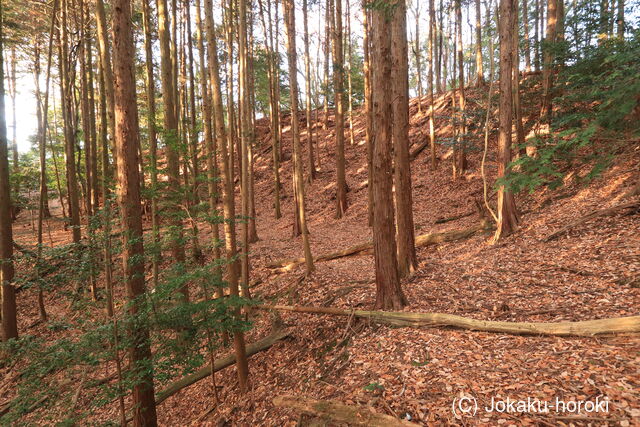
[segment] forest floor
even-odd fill
[[[293,411],[275,407],[271,399],[284,394],[336,400],[349,405],[371,406],[374,410],[425,425],[638,425],[640,421],[640,337],[623,335],[583,338],[520,336],[442,328],[395,328],[341,317],[295,313],[280,314],[291,336],[250,359],[250,392],[240,396],[234,367],[216,373],[222,404],[215,409],[210,381],[202,381],[185,389],[158,406],[161,425],[310,425],[314,421]],[[637,315],[640,301],[640,216],[623,212],[588,221],[555,240],[543,243],[543,238],[579,216],[620,203],[625,193],[640,181],[640,142],[618,142],[614,165],[587,185],[579,179],[587,173],[588,165],[577,165],[561,189],[516,196],[522,224],[517,232],[495,245],[488,244],[490,233],[479,233],[469,238],[418,249],[419,268],[402,282],[408,304],[405,311],[449,313],[484,320],[556,322]],[[272,165],[267,122],[260,120],[255,165],[257,225],[260,240],[251,246],[252,296],[271,303],[363,309],[372,309],[375,297],[374,262],[370,254],[316,263],[316,272],[303,279],[303,265],[283,274],[267,267],[268,262],[302,256],[301,238],[292,238],[293,211],[290,130],[285,122],[282,170],[282,219],[274,219]],[[317,126],[321,167],[316,180],[305,188],[312,253],[317,256],[371,239],[371,230],[367,225],[366,151],[363,118],[358,110],[354,115],[354,145],[346,131],[346,157],[349,207],[344,218],[335,220],[335,172],[333,121],[327,130]],[[428,163],[428,148],[412,162],[414,217],[417,234],[463,229],[479,222],[474,200],[482,200],[483,182],[479,171],[482,151],[478,148],[469,152],[469,169],[462,178],[452,181],[450,160],[442,160],[433,172]],[[484,411],[493,399],[525,400],[529,398],[550,402],[609,399],[608,412],[581,414],[552,410],[548,413],[500,413]],[[254,327],[246,336],[249,343],[268,335],[275,316],[265,311],[252,312]],[[414,146],[428,138],[427,114],[420,114],[412,100],[411,142]],[[480,408],[474,417],[457,418],[451,410],[455,397],[474,396]],[[21,293],[20,320],[24,328],[38,318],[34,292]],[[492,132],[486,169],[490,192],[496,175],[496,135]],[[17,225],[16,242],[32,245],[33,236],[24,213]],[[528,130],[539,104],[533,90],[523,100]],[[470,106],[486,104],[486,90],[469,90]],[[52,317],[64,316],[66,307],[55,307],[56,295],[46,296]],[[445,106],[435,120],[439,138],[451,130],[439,124],[447,121]],[[96,418],[116,419],[115,403]],[[70,234],[54,221],[52,239]],[[482,123],[476,123],[476,147],[482,147]],[[54,334],[42,325],[35,325],[30,333]],[[470,213],[474,214],[440,224],[436,220]],[[448,148],[438,145],[438,157],[445,158]]]

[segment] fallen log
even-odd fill
[[[602,209],[594,211],[577,219],[577,220],[571,222],[557,231],[546,236],[543,240],[544,242],[548,242],[557,238],[574,227],[594,218],[604,216],[612,215],[621,210],[628,209],[640,209],[640,201],[634,201],[636,202],[623,203],[610,208]]]
[[[420,247],[467,238],[479,231],[489,229],[491,224],[484,220],[477,224],[467,229],[450,231],[439,233],[432,233],[416,236],[415,243],[416,247]],[[314,262],[323,262],[359,254],[371,254],[374,246],[370,240],[353,246],[346,249],[333,252],[314,257]],[[305,258],[293,258],[274,262],[267,264],[267,268],[278,269],[284,271],[288,271],[305,262]]]
[[[353,316],[368,319],[375,322],[399,326],[420,327],[424,326],[451,327],[469,330],[520,335],[578,336],[588,337],[603,334],[626,333],[640,333],[640,316],[633,316],[573,322],[514,322],[478,320],[445,313],[424,313],[351,310],[329,307],[290,306],[278,305],[259,305],[255,307],[267,310],[273,310],[317,314],[324,314],[344,316]]]
[[[304,397],[287,395],[274,397],[273,402],[275,406],[288,408],[319,417],[324,420],[356,426],[387,427],[403,426],[408,427],[418,426],[416,424],[390,416],[385,414],[377,413],[366,407],[350,406],[333,401],[319,400]]]
[[[208,364],[197,371],[174,382],[161,391],[156,396],[156,405],[160,404],[165,400],[179,391],[211,375],[211,366]],[[280,340],[290,335],[289,332],[280,330],[256,342],[246,346],[246,353],[247,357],[251,356],[267,349]],[[236,360],[235,354],[230,354],[220,359],[216,359],[214,365],[214,373],[234,364]]]

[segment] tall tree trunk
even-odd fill
[[[38,226],[37,230],[38,246],[37,253],[39,262],[42,258],[43,242],[43,221],[48,212],[46,161],[46,147],[48,123],[49,95],[51,69],[52,65],[53,43],[57,18],[58,1],[54,0],[53,5],[48,47],[47,54],[47,65],[45,83],[44,101],[42,100],[39,83],[40,77],[40,61],[39,56],[36,60],[35,65],[36,74],[35,83],[38,106],[37,111],[38,115],[39,133],[39,156],[40,178],[40,191],[38,215]],[[47,321],[47,315],[44,303],[44,298],[42,286],[38,288],[38,303],[40,319],[43,321]]]
[[[482,52],[482,33],[481,26],[482,28],[481,17],[481,9],[480,0],[475,0],[476,20],[475,24],[476,46],[476,86],[480,86],[484,85],[483,65]]]
[[[443,81],[442,71],[443,47],[444,28],[443,27],[443,18],[444,14],[443,9],[443,0],[440,0],[439,5],[439,13],[437,37],[438,37],[437,45],[436,66],[435,72],[436,88],[436,92],[440,93],[446,89],[446,80]]]
[[[348,207],[347,198],[346,168],[345,164],[344,143],[344,79],[342,15],[342,0],[334,0],[335,4],[335,15],[333,39],[334,81],[336,144],[336,213],[335,218],[341,218],[345,214]]]
[[[409,139],[408,135],[409,123],[409,88],[408,65],[408,50],[406,16],[407,12],[405,0],[397,0],[394,10],[391,26],[392,30],[392,43],[391,47],[392,63],[391,78],[393,82],[393,99],[392,104],[393,124],[392,129],[393,141],[394,169],[396,228],[396,237],[398,253],[398,274],[401,279],[417,269],[417,260],[415,248],[411,176],[411,165],[409,157]]]
[[[254,16],[251,5],[251,0],[248,0],[247,35],[247,42],[245,47],[247,54],[247,87],[248,95],[246,98],[247,102],[248,126],[248,153],[249,165],[248,169],[249,175],[249,183],[248,187],[249,193],[249,243],[256,243],[259,239],[257,232],[256,219],[257,221],[255,198],[255,181],[254,166],[255,162],[254,151],[256,139],[255,128],[255,109],[255,84],[254,61],[254,44],[253,29],[254,23],[253,16]],[[246,292],[248,296],[248,287]]]
[[[373,159],[373,113],[372,90],[372,81],[370,30],[370,12],[363,6],[363,44],[364,56],[363,63],[364,85],[364,107],[366,118],[365,136],[367,149],[367,167],[369,172],[368,191],[368,223],[369,227],[373,226],[374,203],[373,196],[373,187],[371,179],[371,172],[373,169],[372,163]]]
[[[429,91],[430,112],[429,119],[430,151],[431,169],[435,170],[437,166],[435,139],[435,127],[434,122],[435,110],[435,106],[433,81],[434,77],[433,66],[435,39],[436,35],[435,31],[436,27],[436,21],[434,0],[429,0],[429,35],[428,60],[429,64],[428,69]],[[436,81],[438,80],[438,76],[436,76]]]
[[[348,116],[349,126],[350,144],[355,145],[353,122],[353,93],[352,70],[352,56],[353,58],[352,49],[351,26],[351,10],[350,5],[351,1],[347,0],[346,5],[346,17],[347,21],[346,26],[346,46],[347,50],[346,54],[347,60],[347,64],[346,68],[347,72],[347,81],[348,103]]]
[[[499,113],[498,158],[498,178],[504,177],[507,172],[507,167],[511,160],[511,140],[513,117],[513,105],[512,86],[514,51],[514,13],[515,9],[514,0],[500,0],[499,14],[500,18],[500,90]],[[507,190],[503,185],[498,188],[498,218],[496,231],[493,237],[493,242],[497,242],[501,238],[507,236],[516,229],[518,222],[518,217],[513,193]]]
[[[141,196],[140,192],[139,151],[139,129],[136,99],[136,87],[134,67],[135,56],[130,6],[130,0],[114,0],[113,24],[114,42],[115,114],[115,130],[116,154],[118,158],[118,199],[120,207],[123,236],[123,267],[125,284],[129,301],[129,313],[138,318],[129,331],[132,342],[129,349],[130,369],[137,371],[135,377],[138,381],[133,387],[134,426],[157,426],[153,379],[153,370],[147,367],[151,362],[151,351],[146,316],[141,306],[145,293],[145,278]]]
[[[303,0],[303,14],[304,36],[304,49],[305,55],[304,59],[305,63],[305,89],[306,111],[306,124],[307,142],[308,164],[308,181],[311,182],[316,178],[316,170],[314,158],[311,111],[312,104],[311,99],[311,79],[309,42],[308,19],[308,4],[307,0]]]
[[[258,4],[260,9],[260,14],[263,31],[265,35],[265,49],[267,52],[267,68],[269,84],[269,106],[270,128],[272,143],[272,151],[274,182],[274,211],[276,220],[281,217],[280,194],[280,190],[279,155],[280,151],[279,147],[280,143],[279,114],[278,101],[276,98],[276,87],[280,83],[275,79],[277,74],[275,60],[273,29],[271,14],[271,1],[267,0],[267,4],[266,19],[262,0],[258,0]]]
[[[520,79],[519,62],[520,62],[519,47],[518,0],[513,0],[514,7],[513,16],[514,23],[513,38],[513,79],[512,83],[513,89],[513,105],[516,134],[516,150],[518,156],[523,150],[523,146],[525,142],[525,136],[523,124],[522,115],[520,96],[520,87],[519,83]]]
[[[159,271],[159,265],[161,256],[158,205],[158,178],[157,145],[156,116],[155,88],[154,65],[152,47],[152,31],[151,14],[149,0],[142,0],[143,25],[145,38],[144,37],[146,81],[147,111],[148,137],[149,141],[150,172],[151,190],[151,217],[153,250],[151,258],[152,260],[152,283],[154,288],[158,285]]]
[[[535,70],[536,72],[540,70],[540,34],[539,30],[541,18],[541,14],[540,3],[543,0],[535,0],[535,4],[534,39],[535,61]]]
[[[552,108],[553,74],[553,65],[554,57],[552,44],[556,41],[557,8],[558,0],[547,0],[547,26],[545,39],[543,49],[544,60],[542,81],[543,87],[543,94],[540,118],[541,122],[547,126],[549,125]]]
[[[85,198],[85,210],[87,214],[87,225],[90,225],[90,217],[93,215],[92,210],[92,200],[91,159],[91,147],[92,127],[90,113],[88,79],[88,69],[90,66],[87,59],[86,40],[90,37],[86,33],[85,14],[84,9],[83,0],[78,3],[80,18],[79,22],[80,30],[79,57],[80,69],[80,95],[81,99],[80,103],[81,109],[82,131],[84,142],[85,170],[86,185]]]
[[[77,244],[81,240],[80,217],[80,212],[76,164],[75,159],[76,137],[75,127],[73,123],[74,109],[74,103],[72,71],[69,67],[70,56],[68,50],[69,44],[68,33],[69,29],[67,17],[68,15],[68,5],[67,0],[62,0],[61,43],[62,54],[60,58],[61,85],[63,106],[62,107],[64,121],[66,173],[68,192],[70,220],[70,224],[72,231],[73,242]]]
[[[12,117],[12,140],[11,144],[12,158],[12,169],[14,176],[14,191],[16,195],[20,194],[20,170],[18,149],[17,140],[17,111],[16,107],[17,87],[17,80],[16,67],[17,63],[16,54],[16,49],[15,45],[10,48],[10,57],[8,86],[10,99],[11,99]],[[12,206],[12,219],[15,220],[18,213],[18,206],[15,202]]]
[[[172,258],[177,264],[183,264],[185,260],[185,253],[183,241],[183,225],[180,216],[179,207],[182,202],[180,187],[179,156],[178,149],[179,145],[178,118],[176,114],[176,109],[174,65],[172,60],[171,35],[169,31],[169,14],[167,8],[167,0],[157,0],[158,34],[160,47],[162,92],[164,104],[164,125],[167,166],[167,171],[169,187],[168,201],[170,205],[168,210],[170,233],[170,243]],[[188,301],[189,295],[188,285],[185,283],[180,290],[183,298]],[[174,33],[174,38],[178,35]]]
[[[332,0],[326,0],[325,5],[325,27],[324,31],[325,35],[324,40],[324,70],[323,93],[323,99],[324,117],[323,128],[324,130],[328,129],[329,117],[329,98],[330,92],[329,83],[330,73],[329,75],[331,49],[330,49],[332,42],[332,36],[331,32],[333,16],[333,5]]]
[[[618,2],[617,17],[617,36],[620,40],[624,40],[625,21],[624,17],[625,7],[625,1],[623,0],[617,0]]]
[[[418,109],[419,113],[422,113],[422,102],[423,92],[422,71],[421,50],[420,37],[420,2],[416,0],[416,6],[414,11],[415,23],[415,32],[414,53],[416,65],[417,88],[418,96]],[[432,52],[431,54],[429,61],[433,60],[432,59]],[[434,66],[430,63],[430,67]]]
[[[104,78],[106,87],[107,115],[109,126],[109,132],[112,134],[110,142],[111,151],[115,153],[115,147],[113,141],[113,134],[115,127],[114,96],[113,73],[111,61],[111,56],[109,48],[110,44],[109,39],[109,32],[107,28],[105,8],[102,0],[96,0],[96,23],[98,38],[98,45],[101,67],[104,73]],[[115,154],[113,157],[114,169],[117,169],[117,160]]]
[[[227,133],[225,127],[221,88],[220,84],[217,41],[214,28],[212,0],[204,0],[205,22],[208,53],[207,58],[210,83],[212,95],[215,130],[214,134],[220,151],[220,168],[222,177],[225,244],[227,262],[227,278],[230,288],[230,293],[235,296],[239,296],[237,269],[232,261],[236,256],[235,215],[235,207],[232,174],[231,170],[232,164],[229,160]],[[246,354],[244,335],[242,331],[236,330],[233,334],[238,378],[241,391],[245,391],[247,387],[248,375],[248,364]],[[237,309],[234,313],[237,317],[239,313]]]
[[[300,144],[300,134],[298,114],[297,56],[296,47],[295,14],[295,8],[293,0],[283,0],[284,18],[286,23],[287,37],[287,45],[290,81],[290,91],[293,149],[294,172],[293,177],[294,185],[297,196],[297,204],[296,208],[298,213],[305,257],[306,273],[308,276],[314,270],[313,259],[310,247],[309,238],[309,234],[306,223],[305,202],[304,185],[301,149]]]
[[[209,214],[213,217],[218,216],[219,188],[217,180],[219,176],[218,161],[218,152],[217,141],[214,136],[212,125],[213,117],[208,78],[207,65],[205,57],[204,31],[201,13],[201,0],[196,0],[196,12],[197,38],[199,57],[200,85],[201,89],[203,126],[206,151],[207,176],[208,192]],[[212,235],[213,258],[216,260],[221,260],[219,221],[213,221],[211,225]],[[222,279],[222,269],[221,265],[217,265],[214,271],[217,278]],[[221,288],[216,287],[216,297],[221,298],[223,293]]]
[[[11,211],[10,182],[6,120],[5,96],[0,96],[0,279],[2,303],[2,340],[6,341],[13,338],[18,338],[16,296],[13,281],[14,276],[13,255],[13,241]],[[0,95],[5,93],[4,84],[5,80],[4,71],[4,36],[3,31],[4,25],[0,25]],[[3,22],[3,8],[0,1],[0,22]]]
[[[238,13],[239,17],[238,36],[238,61],[239,97],[238,101],[240,110],[238,115],[241,133],[241,207],[243,219],[241,223],[242,246],[241,265],[241,288],[243,296],[249,297],[248,288],[250,272],[249,253],[249,245],[250,241],[249,236],[250,194],[249,190],[250,182],[249,168],[250,164],[249,152],[250,138],[249,108],[248,101],[249,96],[248,92],[247,41],[247,22],[246,17],[247,13],[246,0],[238,0]]]
[[[372,81],[374,126],[375,141],[373,159],[373,169],[369,171],[370,182],[373,187],[374,207],[373,245],[374,249],[376,284],[376,308],[399,310],[407,303],[402,291],[399,279],[395,235],[392,187],[392,104],[391,39],[392,30],[390,21],[387,17],[387,11],[374,8],[371,13],[372,19]]]
[[[199,185],[202,179],[200,175],[200,165],[198,155],[198,129],[196,103],[192,31],[190,2],[185,0],[184,5],[184,22],[186,33],[186,52],[187,54],[185,59],[188,76],[189,89],[185,96],[188,96],[188,103],[184,109],[188,111],[189,123],[189,138],[188,155],[192,173],[193,180],[188,197],[188,204],[191,212],[189,216],[191,220],[192,256],[195,262],[201,263],[203,259],[202,251],[199,242],[199,233],[196,215],[194,207],[200,202],[198,192]]]
[[[530,73],[531,69],[531,54],[529,32],[529,25],[528,4],[528,0],[522,0],[522,11],[524,30],[524,41],[525,63],[525,71]]]
[[[459,144],[457,156],[454,160],[455,164],[454,177],[461,176],[467,168],[466,151],[466,108],[464,72],[464,61],[462,41],[462,23],[461,0],[455,0],[455,11],[457,27],[457,40],[456,44],[458,72],[459,122]]]

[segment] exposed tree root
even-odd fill
[[[352,316],[369,319],[376,322],[393,325],[417,327],[424,326],[445,326],[470,330],[520,335],[580,336],[591,336],[603,334],[626,333],[640,333],[640,316],[634,316],[572,322],[519,322],[487,321],[468,318],[456,315],[441,313],[420,313],[350,310],[328,307],[288,306],[278,305],[261,305],[257,308],[273,310],[318,314],[326,314],[344,316]]]
[[[420,247],[468,238],[477,232],[482,230],[489,229],[490,225],[484,220],[477,224],[467,229],[436,233],[432,233],[416,236],[415,243],[416,247]],[[371,241],[358,244],[346,249],[321,255],[314,258],[314,262],[320,262],[333,260],[349,256],[361,254],[371,254],[373,249],[373,245]],[[267,264],[267,268],[277,269],[281,272],[290,271],[298,265],[305,262],[304,258],[296,258],[277,261]]]
[[[156,405],[160,404],[169,397],[181,390],[211,375],[211,365],[208,364],[197,371],[174,382],[161,391],[156,396]],[[247,357],[251,356],[267,349],[280,340],[288,336],[288,332],[280,330],[254,343],[247,345],[246,350]],[[234,353],[215,360],[214,373],[234,364],[236,360]]]
[[[345,405],[334,401],[318,400],[298,396],[282,395],[274,398],[273,402],[275,406],[289,408],[319,417],[324,420],[356,426],[386,427],[403,426],[418,426],[416,424],[387,415],[373,412],[369,408],[363,407]]]
[[[546,236],[543,240],[544,242],[548,242],[557,238],[571,229],[593,218],[604,216],[612,215],[621,210],[630,208],[636,210],[640,208],[640,201],[636,201],[634,202],[624,203],[613,207],[594,211],[577,219],[577,220],[571,222],[557,231]]]

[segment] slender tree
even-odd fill
[[[207,44],[207,51],[208,69],[212,96],[213,118],[215,126],[214,134],[220,151],[220,169],[222,177],[224,225],[226,257],[228,262],[227,267],[227,280],[229,284],[231,295],[239,296],[238,283],[238,272],[235,260],[237,251],[236,247],[235,224],[235,208],[232,173],[232,163],[229,158],[227,131],[225,127],[219,69],[217,39],[214,28],[212,0],[204,0],[205,20],[205,28]],[[233,334],[234,347],[239,385],[242,392],[246,391],[248,378],[248,364],[245,345],[244,335],[242,331],[236,330]],[[238,309],[234,315],[239,316]]]
[[[459,111],[458,118],[458,141],[459,145],[457,154],[454,157],[454,178],[463,174],[467,168],[466,151],[466,106],[464,72],[464,61],[462,35],[462,23],[461,0],[455,0],[456,32],[456,44],[458,75],[458,107]]]
[[[423,94],[422,71],[422,60],[420,38],[420,1],[417,0],[413,10],[415,21],[415,38],[413,47],[416,66],[417,89],[418,95],[418,111],[422,114],[422,100]],[[430,56],[429,61],[431,62],[432,58]],[[432,65],[430,62],[430,68]]]
[[[520,71],[519,64],[520,60],[519,49],[518,14],[518,0],[513,0],[515,9],[513,12],[514,27],[513,36],[513,79],[512,83],[513,91],[513,105],[516,134],[516,140],[517,152],[519,156],[525,141],[525,138],[520,97]]]
[[[364,100],[364,107],[366,118],[365,136],[367,149],[367,166],[369,171],[374,170],[372,165],[374,144],[373,135],[373,111],[371,74],[372,76],[371,63],[370,34],[370,14],[366,6],[363,9],[363,43],[364,59],[363,66],[365,99]],[[373,187],[371,179],[371,174],[369,174],[368,191],[368,226],[373,227],[374,202],[373,197]]]
[[[333,26],[332,22],[333,20],[333,0],[326,0],[325,7],[325,18],[324,41],[324,64],[323,97],[324,118],[323,125],[323,129],[327,130],[329,122],[329,100],[330,90],[329,86],[330,70],[330,60],[332,41],[332,37],[331,30]]]
[[[69,54],[69,33],[68,10],[69,12],[68,0],[62,0],[61,9],[62,18],[61,21],[61,38],[60,43],[61,47],[60,66],[61,93],[63,105],[62,107],[64,123],[65,151],[66,175],[67,181],[70,221],[72,232],[73,242],[77,244],[81,240],[80,217],[79,195],[77,173],[75,156],[76,146],[76,133],[74,123],[74,84],[70,68],[71,58]]]
[[[543,74],[542,78],[543,90],[542,104],[540,116],[542,123],[546,125],[549,122],[552,109],[553,73],[553,66],[554,56],[552,44],[556,41],[557,8],[558,0],[547,0],[547,24],[545,40],[543,48]]]
[[[435,170],[437,166],[435,139],[435,126],[434,124],[435,108],[433,80],[434,78],[433,65],[436,31],[436,20],[434,0],[429,0],[429,33],[428,62],[429,98],[430,105],[429,118],[430,151],[431,169]],[[437,82],[438,77],[436,77]]]
[[[238,0],[238,62],[239,96],[238,100],[240,110],[238,116],[241,134],[241,150],[240,154],[241,160],[241,211],[244,219],[241,223],[242,249],[241,264],[241,286],[243,293],[248,292],[249,274],[250,274],[249,253],[250,234],[249,230],[250,202],[249,184],[250,178],[249,174],[250,160],[249,155],[250,133],[248,94],[247,41],[247,11],[246,0]]]
[[[476,13],[475,20],[476,51],[476,86],[480,86],[484,85],[483,61],[482,56],[482,34],[481,11],[481,7],[480,0],[475,0],[475,9]]]
[[[185,262],[185,253],[183,239],[183,226],[178,207],[181,201],[179,162],[178,141],[179,137],[178,128],[178,116],[177,116],[174,68],[172,59],[171,36],[169,28],[169,15],[167,7],[167,0],[157,0],[158,34],[160,49],[162,93],[164,104],[164,136],[166,149],[167,173],[169,180],[169,192],[168,196],[169,206],[168,211],[170,231],[170,242],[172,258],[176,263],[181,264]],[[186,282],[180,290],[183,298],[188,300],[189,296],[188,286]]]
[[[311,64],[309,45],[308,14],[308,0],[303,0],[303,6],[302,4],[303,14],[304,42],[305,83],[305,102],[307,143],[308,165],[308,181],[311,182],[316,178],[316,170],[314,156],[311,113],[312,106],[311,97],[311,72],[310,68]]]
[[[398,273],[401,278],[414,271],[417,267],[414,230],[411,176],[411,165],[409,157],[409,89],[407,29],[406,20],[407,10],[405,0],[397,0],[394,8],[391,26],[392,32],[392,41],[391,45],[392,63],[391,78],[393,82],[392,109],[393,118],[392,133],[393,137],[394,175],[395,192],[396,236],[398,251]]]
[[[625,10],[625,0],[618,0],[617,17],[617,37],[622,40],[624,40],[625,22],[624,16]]]
[[[531,69],[531,51],[530,47],[529,26],[528,1],[529,0],[522,0],[522,14],[523,20],[524,42],[525,64],[525,71],[530,73]],[[516,38],[519,39],[519,37]]]
[[[272,151],[274,182],[274,212],[276,220],[281,217],[280,194],[280,151],[280,132],[279,109],[279,101],[276,97],[278,90],[279,83],[276,79],[277,71],[274,44],[274,38],[272,21],[271,16],[271,0],[267,0],[266,12],[262,0],[258,0],[259,9],[263,32],[265,35],[265,49],[267,52],[267,69],[269,84],[269,107],[270,129],[272,144]]]
[[[45,82],[44,100],[42,100],[40,92],[40,61],[38,57],[35,62],[35,69],[36,73],[35,82],[37,101],[37,113],[39,128],[39,155],[40,177],[40,191],[38,215],[38,226],[37,230],[38,246],[37,253],[39,263],[42,259],[43,241],[43,221],[48,210],[47,203],[47,195],[46,154],[46,147],[48,123],[49,95],[51,69],[52,65],[53,45],[57,17],[58,1],[54,0],[52,10],[52,14],[47,54],[47,64]],[[38,301],[40,320],[47,321],[47,315],[44,302],[43,290],[41,286],[38,291]]]
[[[346,64],[347,80],[348,115],[350,143],[351,145],[355,144],[354,128],[353,123],[353,86],[352,71],[353,55],[352,51],[353,47],[351,33],[351,0],[346,0],[346,52],[347,62]]]
[[[336,141],[336,218],[342,218],[348,208],[347,197],[348,190],[346,180],[346,172],[344,146],[344,68],[343,45],[342,10],[342,0],[334,0],[335,4],[333,32],[334,90]]]
[[[96,23],[98,39],[98,48],[100,59],[100,64],[101,70],[104,74],[104,78],[106,89],[107,115],[109,126],[109,130],[113,136],[115,126],[113,71],[111,61],[109,34],[107,27],[106,14],[103,0],[96,0]],[[117,158],[113,156],[114,168],[117,167]],[[111,138],[111,150],[114,151],[113,138]]]
[[[313,259],[310,247],[309,238],[309,233],[306,224],[305,201],[303,172],[300,142],[300,134],[298,113],[297,55],[296,50],[295,9],[293,0],[283,0],[284,18],[286,23],[285,27],[287,32],[287,48],[289,68],[290,84],[290,96],[292,128],[294,172],[293,177],[294,185],[297,196],[297,209],[303,243],[305,257],[306,273],[308,275],[314,270]]]

